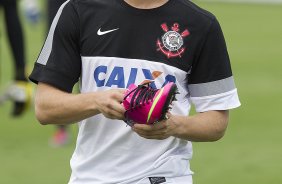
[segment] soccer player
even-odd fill
[[[51,140],[51,145],[57,147],[63,146],[69,143],[69,134],[67,130],[67,126],[65,125],[57,125],[56,127],[56,131],[52,137]],[[48,15],[48,27],[50,27],[55,16],[57,12],[60,7],[65,1],[66,0],[48,0],[47,3],[48,11],[47,9]]]
[[[4,8],[5,22],[8,36],[13,55],[14,63],[14,81],[12,85],[8,88],[0,98],[0,104],[8,100],[13,100],[14,104],[12,115],[16,117],[22,115],[27,108],[31,101],[31,94],[32,88],[31,84],[27,81],[25,66],[26,66],[24,46],[24,40],[23,36],[22,27],[19,18],[17,6],[17,0],[0,0],[0,6]]]
[[[192,183],[192,172],[190,168],[190,160],[192,156],[192,141],[216,141],[222,138],[226,129],[228,121],[228,111],[240,105],[231,70],[230,63],[222,31],[216,17],[187,0],[68,0],[62,5],[55,18],[45,44],[35,65],[30,78],[33,82],[38,83],[35,101],[36,116],[42,124],[69,124],[73,122],[80,121],[76,148],[71,159],[72,172],[69,183],[73,184],[84,183],[141,184],[164,183],[187,184]],[[150,85],[150,90],[165,87],[173,81],[177,86],[180,94],[175,97],[179,100],[174,102],[171,110],[167,115],[168,119],[149,125],[136,122],[131,127],[126,125],[123,120],[125,111],[122,103],[126,89],[131,84],[140,84],[145,81],[153,81]],[[73,86],[79,80],[81,94],[70,94]],[[197,115],[187,116],[192,104],[196,107]],[[138,100],[144,99],[140,91]],[[140,103],[139,110],[144,107]]]

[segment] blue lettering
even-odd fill
[[[108,87],[116,86],[119,88],[125,88],[125,79],[124,68],[115,66],[109,75],[109,77],[107,80],[107,72],[109,72],[107,66],[102,65],[97,67],[94,72],[94,79],[97,84],[97,87],[107,86]],[[131,68],[130,71],[126,87],[127,89],[130,84],[135,84],[138,72],[138,68]],[[155,89],[157,88],[154,81],[155,79],[151,71],[147,69],[142,69],[143,74],[145,80],[149,80],[153,81],[150,85],[151,87]],[[176,80],[175,76],[171,75],[167,75],[166,77],[165,75],[165,81],[162,87],[166,85],[169,82],[176,82]]]
[[[107,80],[106,86],[110,87],[114,85],[115,85],[119,88],[125,88],[124,75],[124,71],[122,67],[114,67],[114,68],[110,76],[108,82]]]
[[[162,88],[164,86],[169,82],[171,82],[176,83],[176,79],[175,76],[169,75],[168,75],[165,77],[165,81],[163,85],[162,84]]]
[[[96,68],[94,72],[94,78],[97,84],[97,87],[101,87],[104,86],[105,82],[105,79],[101,80],[99,78],[99,74],[102,73],[106,74],[107,72],[107,67],[105,66],[100,66]]]

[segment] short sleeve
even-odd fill
[[[68,0],[61,6],[56,15],[51,26],[49,33],[39,56],[35,64],[32,72],[28,79],[36,83],[41,82],[46,83],[64,91],[71,92],[74,85],[79,79],[81,71],[81,62],[79,40],[80,33],[78,12],[76,10],[75,5],[72,1]]]
[[[193,64],[189,75],[188,76],[188,88],[190,96],[191,101],[195,106],[197,112],[203,112],[211,110],[226,110],[238,107],[240,103],[237,92],[237,89],[235,85],[233,76],[232,74],[230,62],[224,37],[220,26],[217,20],[213,19],[208,32],[205,39],[199,55],[197,60]]]

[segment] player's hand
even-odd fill
[[[106,117],[110,119],[118,119],[123,120],[124,118],[125,109],[124,108],[121,104],[122,101],[124,97],[125,89],[112,89],[110,90],[101,92],[97,92],[97,95],[95,99],[95,102],[99,111],[100,112]]]
[[[147,139],[152,139],[163,140],[171,136],[174,136],[176,132],[178,125],[178,124],[173,121],[173,115],[169,113],[167,113],[168,119],[162,121],[151,125],[141,124],[135,123],[132,129],[135,132],[140,136]]]

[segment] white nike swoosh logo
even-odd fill
[[[106,31],[101,31],[101,27],[97,32],[97,36],[98,34],[99,36],[107,34],[114,31],[118,30],[119,28],[114,29]]]

